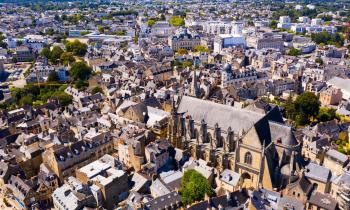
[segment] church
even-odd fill
[[[204,160],[210,165],[221,171],[225,169],[230,169],[240,173],[244,181],[242,187],[253,188],[262,187],[273,190],[283,189],[290,183],[297,179],[298,160],[300,156],[300,144],[294,135],[292,127],[285,125],[281,114],[277,106],[272,108],[264,114],[251,111],[188,96],[180,96],[177,101],[173,101],[171,116],[168,126],[168,137],[174,147],[182,149],[188,153],[194,158]]]

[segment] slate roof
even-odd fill
[[[310,162],[307,166],[306,165],[307,171],[305,174],[306,177],[312,179],[320,181],[324,183],[326,183],[331,179],[332,175],[331,171],[328,169],[315,163]]]
[[[214,128],[216,122],[223,130],[227,130],[230,126],[234,132],[240,132],[243,130],[247,131],[249,129],[260,120],[263,119],[264,121],[269,120],[273,120],[279,122],[284,122],[279,112],[278,114],[275,109],[272,110],[266,115],[258,113],[243,109],[238,109],[231,106],[220,104],[213,102],[199,99],[192,97],[187,96],[183,96],[180,101],[178,108],[178,113],[184,113],[189,115],[193,118],[195,122],[199,123],[204,119],[208,126]],[[257,125],[263,127],[264,122]]]
[[[229,196],[226,195],[210,198],[209,202],[208,200],[207,200],[197,203],[186,209],[189,210],[202,210],[213,209],[210,207],[214,207],[216,209],[220,209],[219,206],[222,208],[227,209],[231,209],[237,207],[237,209],[241,209],[242,205],[247,202],[248,197],[245,191],[239,192],[241,191],[237,191],[230,193]]]
[[[326,156],[333,160],[341,163],[342,164],[346,163],[349,159],[347,155],[341,153],[333,149],[331,149],[326,152]]]
[[[337,185],[348,184],[346,185],[350,186],[350,174],[347,172],[344,173],[338,176],[333,177],[332,182]]]
[[[320,209],[329,210],[335,210],[337,205],[337,201],[332,197],[328,194],[325,194],[317,192],[315,193],[314,193],[310,196],[309,203],[313,205],[322,208]]]
[[[287,209],[300,210],[304,210],[304,207],[303,203],[296,199],[292,197],[283,197],[279,199],[278,205],[278,209],[284,209],[285,206],[286,208]]]
[[[145,203],[144,209],[148,210],[152,210],[165,209],[165,207],[169,207],[176,204],[179,206],[181,203],[181,196],[176,192],[170,192],[170,193],[160,196],[153,200],[149,202]]]

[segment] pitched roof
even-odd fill
[[[214,127],[216,123],[224,130],[227,130],[230,126],[234,132],[240,132],[243,130],[247,131],[249,129],[260,120],[264,118],[266,120],[273,120],[279,122],[283,122],[283,120],[279,114],[272,110],[266,115],[258,113],[243,109],[239,109],[234,107],[196,98],[187,96],[183,96],[180,101],[178,108],[178,112],[181,113],[189,114],[195,122],[200,123],[203,119],[209,127]]]

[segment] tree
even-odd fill
[[[87,45],[77,40],[76,40],[72,42],[67,42],[65,46],[67,52],[72,52],[74,55],[79,56],[84,56],[86,54],[87,50]]]
[[[312,34],[311,37],[312,41],[313,41],[317,44],[332,45],[336,45],[334,46],[340,47],[344,45],[344,36],[339,33],[333,33],[331,34],[326,31],[323,31],[323,32]]]
[[[103,93],[103,91],[101,87],[97,86],[93,88],[91,92],[93,93],[91,94],[102,93]]]
[[[18,40],[17,39],[16,44],[17,47],[22,45],[23,43],[23,41],[22,40]]]
[[[154,19],[150,19],[147,21],[147,25],[150,27],[152,27],[156,22],[156,20]]]
[[[206,178],[198,172],[192,169],[185,172],[183,177],[182,178],[181,183],[181,187],[180,191],[182,199],[183,204],[185,205],[193,203],[194,201],[198,201],[202,200],[206,196],[204,195],[213,196],[214,192],[210,184]]]
[[[119,36],[125,36],[127,32],[124,30],[119,30],[121,31],[116,31],[115,34]]]
[[[197,46],[193,49],[195,50],[193,51],[203,53],[207,52],[208,54],[209,50],[207,47],[200,45]]]
[[[63,92],[57,92],[53,94],[52,97],[52,98],[57,99],[60,105],[62,106],[66,106],[70,104],[71,104],[72,100],[72,96],[67,94]]]
[[[289,50],[288,55],[291,56],[297,56],[301,55],[301,50],[297,49],[293,47]]]
[[[276,20],[272,20],[270,23],[270,26],[272,29],[276,29],[277,27],[278,22]]]
[[[105,29],[103,26],[99,26],[98,29],[98,30],[100,33],[104,33]]]
[[[55,46],[50,53],[50,61],[54,64],[58,64],[59,62],[59,60],[61,56],[64,52],[59,46]]]
[[[78,90],[84,91],[89,84],[85,81],[83,80],[77,80],[75,83],[75,88],[80,89]]]
[[[78,62],[74,63],[71,68],[69,72],[71,77],[75,80],[83,80],[81,81],[87,80],[90,76],[92,72],[91,66],[90,68],[85,62],[78,61],[80,62]]]
[[[293,102],[293,98],[290,96],[289,96],[284,105],[286,118],[291,119],[295,119],[295,107]]]
[[[323,107],[322,106],[319,110],[319,112],[317,116],[317,119],[322,122],[326,122],[337,118],[336,111],[336,109],[329,108]]]
[[[64,52],[63,54],[62,52],[60,59],[60,63],[63,65],[70,65],[75,62],[75,60],[74,55],[70,52]]]
[[[320,107],[320,103],[317,96],[314,94],[310,92],[307,92],[300,94],[296,99],[294,103],[296,115],[295,116],[295,120],[297,125],[304,125],[309,123],[311,117],[315,117],[318,115]]]
[[[183,18],[179,16],[174,16],[169,19],[169,24],[173,25],[171,26],[177,26],[175,27],[180,26],[184,26],[185,24],[185,22]]]
[[[0,32],[0,47],[6,49],[7,49],[7,43],[3,40],[5,40],[5,36]]]
[[[48,60],[50,57],[51,52],[49,47],[44,47],[41,52],[40,55],[46,57]]]
[[[322,58],[316,58],[315,61],[315,63],[317,63],[321,65],[323,65],[324,62],[323,62]]]
[[[183,48],[179,48],[178,50],[177,48],[177,52],[179,55],[183,55],[188,54],[188,51],[187,50]]]
[[[21,106],[26,105],[32,105],[33,102],[32,95],[25,95],[20,99],[19,103]]]
[[[187,60],[183,62],[182,65],[184,68],[190,67],[193,66],[193,63],[190,61]]]
[[[137,44],[138,44],[139,38],[139,36],[137,34],[134,38],[134,43]]]
[[[47,82],[58,82],[59,81],[59,77],[57,73],[58,72],[52,71],[51,71],[48,76]]]

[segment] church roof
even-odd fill
[[[264,117],[264,114],[261,114],[242,109],[235,108],[231,106],[220,104],[213,102],[199,99],[192,97],[187,96],[183,96],[179,104],[178,108],[178,112],[187,114],[191,116],[194,121],[198,123],[204,120],[208,126],[213,128],[217,122],[223,130],[227,130],[230,126],[234,132],[239,132],[243,130],[246,131],[254,125],[259,120]]]
[[[286,125],[270,121],[269,120],[269,124],[271,135],[271,139],[272,141],[279,140],[282,142],[280,143],[286,146],[293,146],[298,145],[298,144],[297,140],[296,140],[291,127]]]

